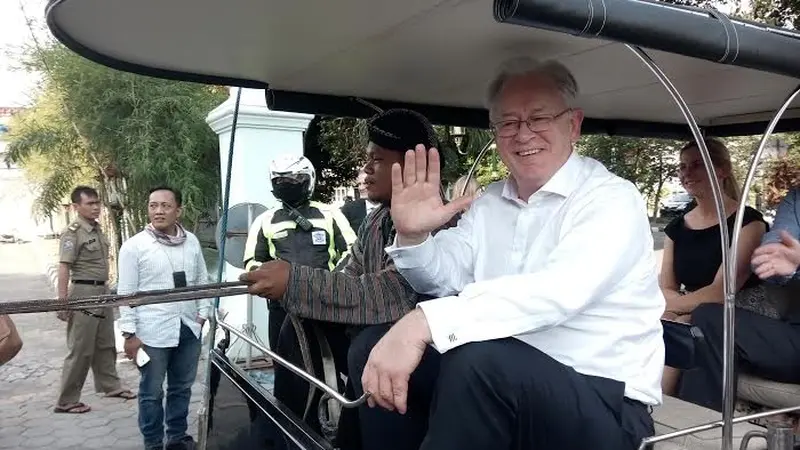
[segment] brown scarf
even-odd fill
[[[175,236],[173,236],[156,229],[150,222],[144,229],[161,244],[169,246],[177,246],[183,244],[186,239],[186,230],[178,223],[176,223],[177,232]]]

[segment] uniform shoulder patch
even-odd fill
[[[69,225],[68,230],[71,231],[75,232],[76,231],[80,228],[80,223],[76,222],[73,222],[73,223]]]

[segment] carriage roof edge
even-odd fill
[[[585,133],[650,137],[691,138],[691,134],[658,83],[625,48],[624,44],[645,47],[679,85],[705,132],[719,137],[760,133],[767,126],[771,113],[800,78],[800,60],[788,56],[800,53],[800,33],[729,17],[717,12],[650,1],[622,0],[594,0],[587,10],[585,0],[418,0],[406,5],[388,7],[364,0],[348,0],[335,9],[325,4],[288,6],[270,2],[229,1],[224,7],[209,1],[171,3],[82,0],[50,0],[46,8],[47,24],[56,38],[75,52],[98,63],[124,71],[168,79],[253,88],[267,89],[267,105],[274,110],[339,116],[368,117],[375,112],[358,98],[383,108],[402,107],[418,110],[438,124],[483,127],[489,124],[482,102],[483,86],[496,62],[517,53],[563,60],[574,73],[586,94],[577,101],[586,105]],[[800,109],[790,109],[775,131],[800,131]],[[413,75],[407,61],[432,68],[424,80]],[[344,30],[369,20],[374,24],[362,32]],[[460,46],[467,46],[474,58],[453,53]],[[250,17],[270,13],[264,24]],[[421,44],[427,40],[440,49],[426,49]],[[309,37],[308,29],[316,29],[318,38]],[[761,87],[752,90],[753,80],[761,80]],[[707,84],[716,77],[727,82]],[[213,25],[222,32],[208,32]]]

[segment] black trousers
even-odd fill
[[[321,331],[328,341],[338,374],[347,374],[347,354],[350,343],[346,325],[302,319],[301,321],[309,344],[309,351],[314,368],[315,377],[321,380],[323,375],[321,353],[314,327]],[[274,394],[277,400],[290,409],[298,418],[302,418],[306,408],[310,383],[278,364],[274,365]],[[342,408],[336,440],[336,445],[344,450],[360,450],[360,441],[357,429],[358,425],[357,412],[353,409]],[[291,321],[285,320],[278,339],[277,354],[300,368],[304,367],[299,341]],[[322,392],[315,388],[311,408],[305,418],[305,423],[317,433],[321,433],[321,427],[318,417],[318,407]],[[339,378],[339,392],[343,392],[346,398],[355,398],[350,382],[346,383]],[[279,445],[278,449],[284,448]]]
[[[737,308],[734,321],[735,330],[734,341],[734,386],[738,381],[738,373],[743,372],[778,382],[793,383],[800,383],[800,325],[766,317],[749,311]],[[704,333],[706,345],[699,349],[696,368],[683,373],[679,397],[685,400],[718,411],[722,411],[723,337],[723,304],[701,304],[692,313],[691,322]]]
[[[588,448],[604,450],[636,449],[643,438],[654,434],[653,421],[645,404],[624,398],[624,384],[613,380],[582,375],[521,341],[510,338],[499,340],[468,344],[441,355],[431,349],[411,378],[409,385],[409,407],[406,416],[376,408],[361,407],[360,414],[364,450],[390,449],[453,450],[539,449],[582,450]],[[361,390],[359,369],[363,371],[364,363],[358,364],[371,342],[373,346],[386,330],[374,327],[363,332],[353,341],[349,357],[351,376],[360,382],[355,383],[357,392]],[[425,401],[429,398],[435,390],[431,410],[426,409]]]
[[[428,432],[420,450],[472,449],[476,450],[505,449],[533,450],[544,449],[574,450],[590,448],[601,450],[624,450],[637,448],[643,438],[655,434],[648,407],[641,403],[624,397],[624,383],[604,378],[583,375],[538,350],[514,338],[467,344],[444,354]]]
[[[364,450],[418,450],[428,429],[430,407],[439,370],[440,354],[430,347],[424,355],[420,364],[409,380],[409,389],[407,403],[407,410],[404,415],[377,407],[371,408],[365,404],[358,408],[362,446]],[[363,394],[361,378],[371,350],[389,329],[391,324],[368,326],[353,338],[348,356],[350,376],[357,397]]]
[[[287,314],[285,310],[278,302],[271,300],[267,300],[269,313],[268,318],[268,337],[270,349],[277,349],[281,329]]]

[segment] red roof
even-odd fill
[[[23,110],[25,108],[19,107],[12,107],[0,106],[0,116],[10,116]]]

